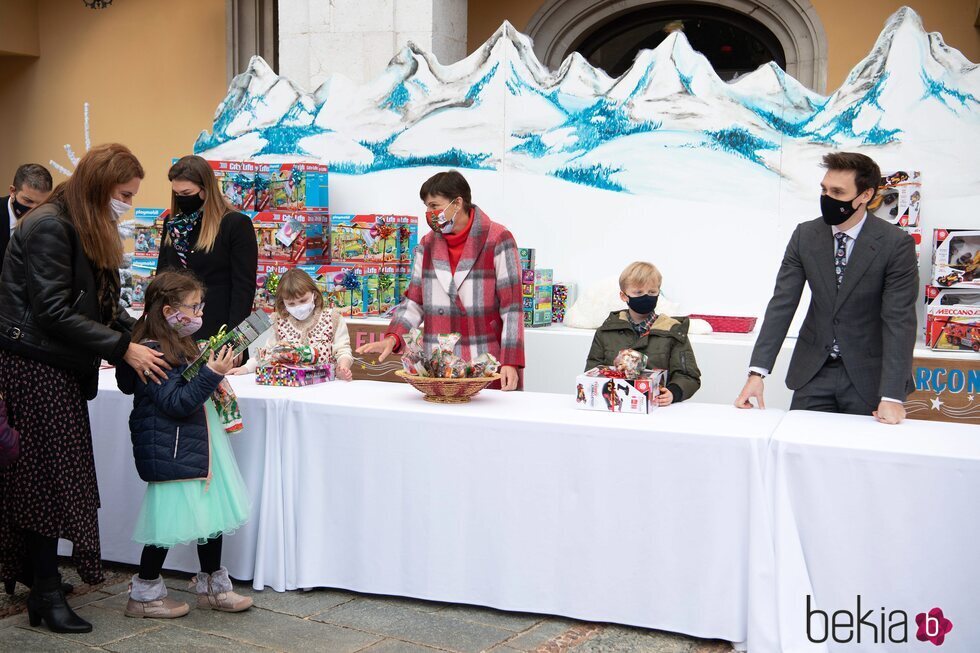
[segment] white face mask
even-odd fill
[[[114,217],[114,219],[118,221],[122,216],[132,208],[132,205],[113,198],[110,198],[110,210]]]
[[[313,301],[296,306],[287,306],[286,309],[288,313],[298,321],[304,321],[312,314],[315,308],[315,302]]]

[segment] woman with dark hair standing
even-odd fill
[[[45,621],[52,631],[66,633],[91,632],[91,624],[77,616],[66,602],[57,565],[57,538],[70,539],[78,571],[86,583],[102,582],[98,520],[99,497],[87,403],[97,395],[100,360],[117,364],[125,360],[145,382],[161,382],[170,367],[156,351],[130,341],[131,319],[121,307],[119,269],[124,253],[116,222],[131,206],[145,173],[136,157],[123,145],[109,144],[92,148],[80,161],[71,177],[56,188],[46,202],[22,219],[13,233],[0,280],[0,390],[6,402],[10,424],[21,432],[20,459],[0,473],[0,553],[4,583],[20,580],[32,584],[27,606],[31,625]]]
[[[405,335],[423,323],[426,355],[436,348],[439,334],[458,332],[461,336],[456,353],[468,360],[485,353],[494,355],[501,362],[501,380],[489,387],[509,391],[522,389],[521,371],[524,366],[524,336],[520,258],[516,243],[510,231],[492,220],[477,206],[472,203],[470,185],[458,171],[439,172],[423,183],[419,195],[426,208],[426,219],[431,232],[423,237],[415,251],[411,280],[403,301],[395,310],[387,332],[382,340],[359,347],[358,353],[378,353],[380,362],[403,348]]]
[[[158,270],[185,269],[192,271],[207,289],[202,327],[195,335],[201,340],[215,335],[223,325],[233,329],[251,313],[255,294],[258,253],[256,235],[250,219],[242,213],[235,211],[224,197],[209,163],[201,157],[191,155],[180,158],[167,173],[172,185],[171,215],[164,225],[163,242],[159,253]]]

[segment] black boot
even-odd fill
[[[24,577],[18,577],[16,581],[10,580],[4,582],[4,587],[6,594],[13,595],[15,592],[16,583],[18,582],[30,589],[32,585],[32,581]],[[64,594],[68,595],[72,593],[74,589],[73,585],[66,582],[62,582],[61,587]]]
[[[61,587],[61,580],[60,575],[48,578],[36,579],[31,589],[27,602],[29,621],[30,625],[34,627],[39,626],[42,620],[46,622],[50,631],[57,633],[87,633],[92,631],[92,625],[77,615],[67,603]]]

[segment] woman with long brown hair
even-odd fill
[[[209,163],[199,156],[190,155],[181,158],[171,168],[168,175],[172,185],[171,215],[164,225],[164,237],[159,256],[158,270],[185,269],[192,271],[208,289],[202,327],[196,337],[205,338],[215,335],[223,325],[233,328],[250,315],[255,295],[258,252],[255,232],[249,217],[233,209],[223,196]]]
[[[47,201],[22,219],[13,233],[0,280],[0,391],[5,399],[10,423],[21,433],[21,458],[0,473],[0,557],[4,582],[22,580],[32,585],[27,605],[32,626],[44,621],[53,632],[75,633],[91,631],[91,625],[76,615],[66,603],[57,565],[57,538],[70,539],[77,568],[85,583],[102,582],[98,520],[99,500],[87,403],[97,394],[99,365],[102,358],[116,364],[125,360],[145,382],[163,380],[170,366],[153,350],[130,341],[132,320],[121,306],[119,268],[124,255],[116,221],[130,208],[145,173],[136,157],[121,144],[95,146],[80,160],[73,175],[55,189]]]

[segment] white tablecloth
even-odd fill
[[[773,524],[775,534],[780,637],[782,651],[904,651],[932,649],[932,644],[916,641],[915,615],[939,606],[954,625],[940,651],[976,653],[980,648],[980,490],[980,427],[908,420],[893,428],[879,425],[871,418],[796,411],[787,413],[774,433],[768,476],[773,499]],[[881,608],[885,608],[887,626],[901,618],[889,614],[898,609],[908,613],[910,644],[874,645],[870,628],[862,629],[862,644],[810,643],[805,631],[807,594],[812,597],[812,607],[831,615],[840,609],[856,613],[858,594],[862,601],[862,613],[872,610],[871,621],[881,625]],[[824,633],[822,616],[813,616],[811,635],[818,640]]]
[[[251,523],[227,540],[224,561],[234,576],[277,589],[326,586],[616,622],[748,643],[753,651],[775,651],[774,606],[758,593],[770,593],[774,574],[763,470],[769,438],[782,416],[782,411],[742,411],[723,405],[680,404],[652,415],[612,415],[575,410],[572,395],[484,392],[469,405],[429,405],[409,386],[369,382],[335,383],[299,389],[260,388],[248,377],[233,379],[247,427],[232,443],[254,503]],[[133,467],[127,423],[130,399],[119,394],[110,376],[104,374],[99,398],[90,406],[103,505],[100,518],[104,558],[134,563],[141,548],[129,539],[143,489]],[[166,566],[189,571],[198,569],[192,546],[171,553]]]

